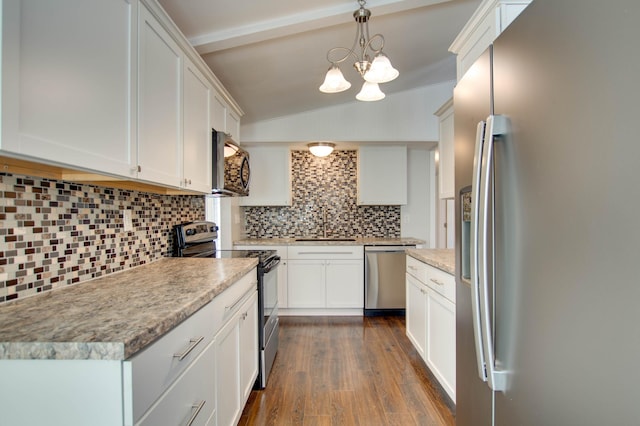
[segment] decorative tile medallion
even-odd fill
[[[292,151],[292,207],[245,207],[247,238],[323,236],[323,217],[326,216],[327,235],[333,237],[385,237],[396,238],[400,237],[400,206],[357,206],[357,150],[339,150],[326,157],[315,157],[307,151]]]

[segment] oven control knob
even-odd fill
[[[217,226],[211,226],[210,231],[210,232],[214,232],[218,231],[219,227]]]
[[[194,229],[187,229],[185,232],[185,233],[187,236],[191,236],[196,234],[196,230]]]

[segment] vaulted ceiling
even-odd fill
[[[243,123],[248,123],[353,101],[361,86],[361,78],[352,66],[353,60],[341,64],[342,73],[353,85],[348,91],[337,94],[323,94],[318,89],[330,64],[326,58],[327,51],[333,47],[351,47],[355,36],[356,26],[352,14],[359,6],[357,0],[324,0],[313,3],[295,0],[158,0],[244,111]],[[448,47],[479,4],[481,0],[371,0],[364,6],[371,10],[372,16],[369,25],[371,34],[380,33],[386,38],[384,50],[401,74],[396,80],[381,85],[381,89],[388,94],[455,79],[455,60]]]

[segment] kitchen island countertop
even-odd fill
[[[407,255],[450,274],[455,275],[455,253],[453,249],[407,249],[406,251]]]
[[[87,359],[120,360],[127,359],[172,329],[237,281],[257,265],[257,259],[164,258],[152,263],[12,302],[0,306],[0,359]]]
[[[245,239],[234,241],[234,245],[414,245],[425,244],[424,240],[409,237],[399,238],[371,237],[354,237],[352,241],[344,241],[326,240],[318,239],[314,241],[299,241],[296,239],[305,239],[314,237],[287,237],[285,238],[265,238]]]

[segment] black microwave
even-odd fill
[[[251,173],[249,159],[249,153],[243,149],[225,133],[212,130],[212,165],[213,169],[212,176],[212,194],[219,197],[230,196],[249,196],[249,191],[250,177]]]

